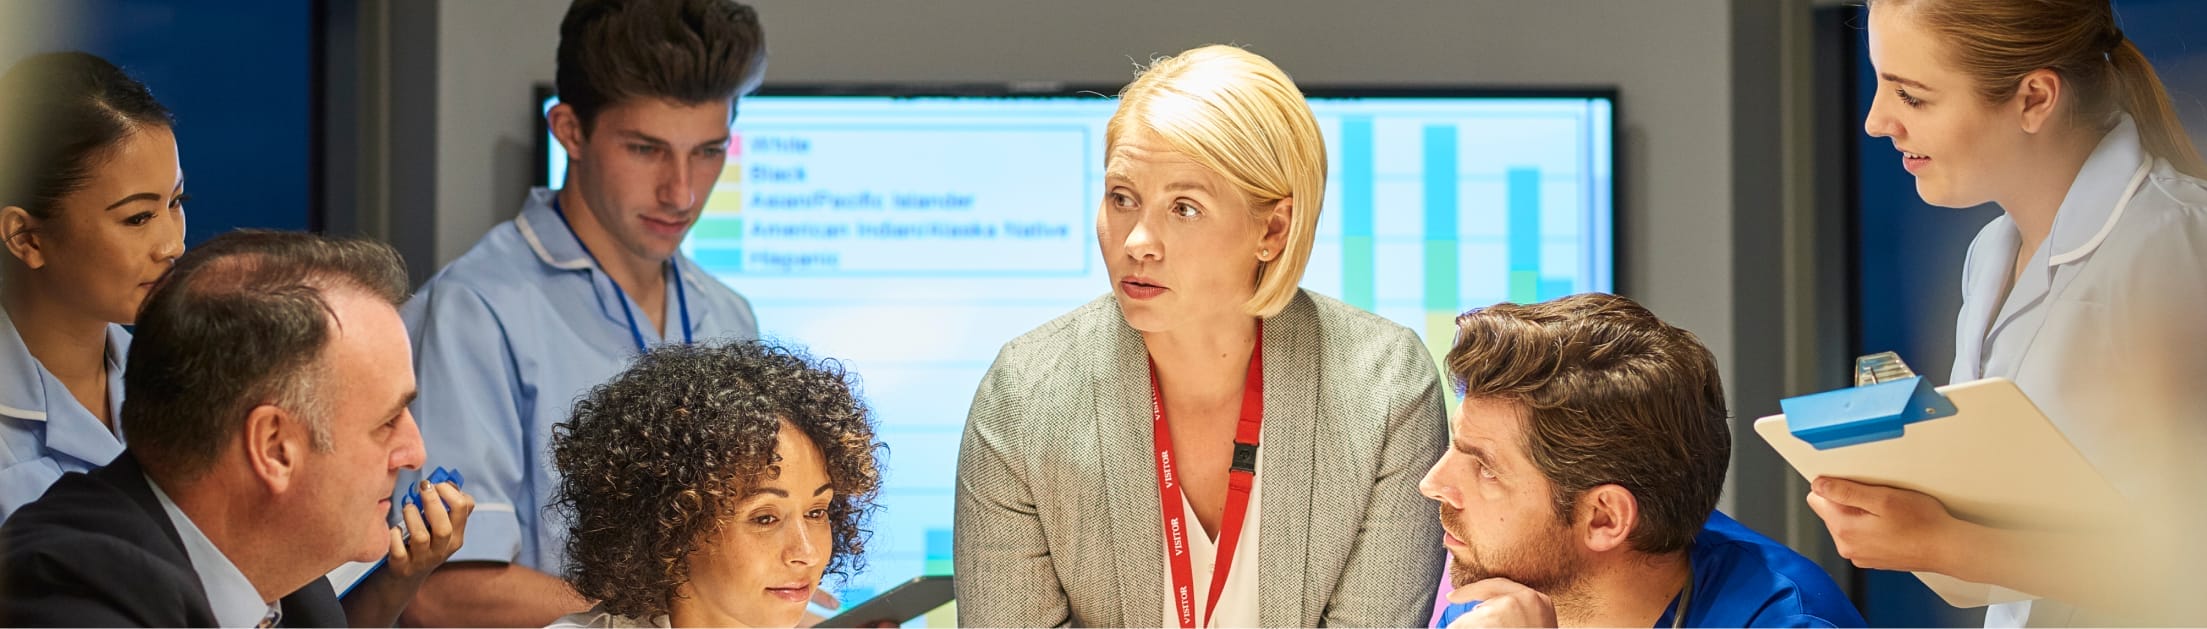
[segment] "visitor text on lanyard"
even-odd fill
[[[1228,483],[1228,495],[1222,518],[1208,600],[1200,620],[1194,610],[1193,577],[1186,536],[1189,532],[1182,507],[1182,490],[1175,468],[1172,443],[1154,363],[1151,368],[1155,452],[1164,536],[1167,543],[1175,611],[1181,628],[1190,629],[1207,625],[1218,605],[1232,565],[1233,556],[1244,524],[1253,487],[1263,418],[1262,327],[1260,323],[1247,372]]]

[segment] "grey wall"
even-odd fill
[[[1698,332],[1719,356],[1732,354],[1731,257],[1720,241],[1732,233],[1730,7],[1724,0],[1498,0],[1447,2],[1282,0],[1063,2],[984,0],[879,3],[830,0],[758,0],[771,51],[769,81],[981,81],[1044,80],[1115,83],[1129,79],[1136,61],[1216,41],[1240,44],[1271,58],[1302,83],[1454,83],[1543,86],[1617,86],[1621,93],[1622,281],[1627,290],[1666,318]],[[530,178],[534,122],[528,107],[531,85],[551,81],[558,22],[567,3],[555,0],[468,0],[436,3],[435,264],[449,262],[492,225],[512,215]]]

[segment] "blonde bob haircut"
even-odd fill
[[[1258,264],[1255,294],[1243,311],[1262,319],[1280,313],[1294,297],[1309,257],[1325,191],[1326,157],[1323,136],[1303,95],[1284,72],[1265,58],[1236,47],[1213,44],[1156,60],[1119,93],[1120,102],[1106,129],[1106,154],[1136,125],[1154,132],[1179,152],[1222,176],[1252,201],[1252,221],[1268,215],[1280,201],[1293,199],[1285,245],[1275,260]]]

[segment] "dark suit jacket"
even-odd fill
[[[73,473],[63,476],[41,498],[18,511],[0,527],[0,626],[213,627],[217,620],[179,534],[159,502],[134,455],[127,450],[106,467],[88,474]],[[343,627],[347,621],[327,580],[317,580],[282,599],[284,627]]]

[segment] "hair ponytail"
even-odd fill
[[[2067,89],[2067,118],[2082,127],[2106,130],[2122,112],[2134,118],[2144,149],[2187,175],[2207,179],[2207,165],[2185,132],[2161,81],[2143,54],[2120,32],[2111,0],[1869,0],[1873,11],[1902,10],[1944,41],[1957,68],[1975,80],[1978,95],[1988,102],[2003,103],[2013,98],[2024,75],[2046,68],[2058,73]]]
[[[2170,162],[2177,170],[2196,178],[2207,178],[2207,165],[2185,131],[2162,82],[2140,50],[2125,37],[2107,54],[2113,70],[2115,96],[2121,109],[2131,115],[2136,123],[2143,143],[2148,152]]]

